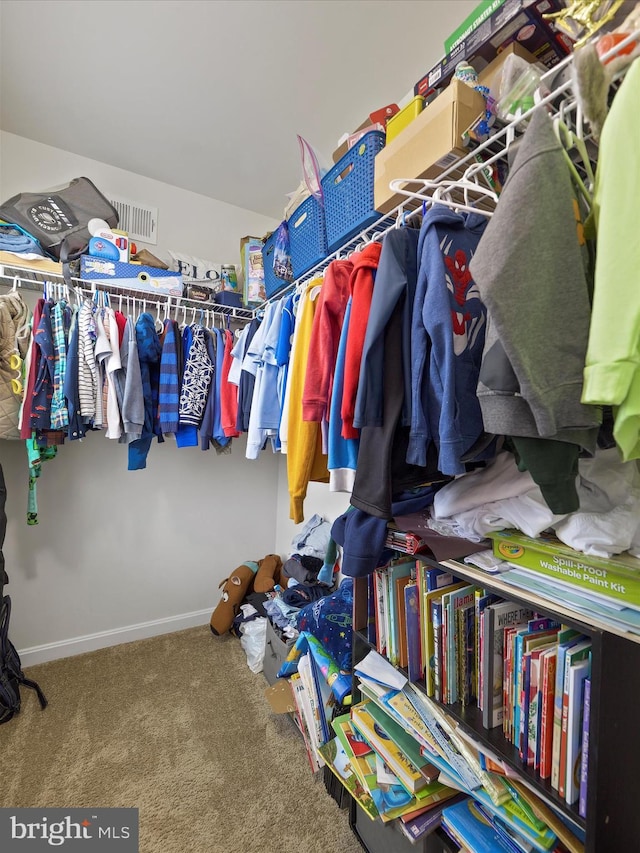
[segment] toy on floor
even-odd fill
[[[277,585],[286,590],[288,578],[284,572],[281,558],[277,555],[273,554],[269,554],[259,561],[257,571],[254,582],[254,591],[260,593],[265,593],[274,589]]]
[[[219,586],[223,587],[221,599],[212,614],[210,621],[211,632],[216,635],[222,635],[230,630],[235,616],[239,612],[241,603],[252,588],[260,563],[249,560],[235,569],[227,579],[222,581]]]

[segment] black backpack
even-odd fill
[[[7,722],[12,719],[15,714],[19,713],[21,705],[20,692],[20,684],[33,689],[37,692],[40,704],[43,710],[47,705],[47,700],[38,684],[24,676],[17,651],[9,639],[8,634],[11,609],[11,600],[9,596],[4,595],[0,609],[0,724]]]

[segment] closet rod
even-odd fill
[[[115,297],[124,299],[128,297],[139,302],[147,302],[151,306],[158,304],[165,306],[169,305],[173,309],[185,309],[206,312],[240,321],[252,320],[256,312],[249,308],[240,308],[164,294],[160,294],[119,285],[115,282],[109,283],[72,278],[73,285],[87,296],[91,296],[97,291],[105,292]],[[61,285],[65,284],[63,276],[56,273],[48,273],[33,269],[5,264],[0,265],[0,286],[11,288],[15,285],[20,288],[41,293],[45,282]],[[25,277],[19,273],[36,274],[38,279]]]

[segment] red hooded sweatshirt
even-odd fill
[[[302,417],[304,421],[319,422],[328,419],[333,380],[338,348],[346,307],[350,293],[349,281],[353,266],[351,260],[335,260],[327,267],[313,320],[302,404]]]
[[[350,287],[352,302],[345,356],[344,384],[341,409],[342,425],[342,438],[358,438],[359,432],[353,425],[356,399],[364,340],[369,314],[376,272],[381,250],[381,242],[373,242],[365,247],[362,251],[353,255],[350,259],[353,265],[350,281]]]

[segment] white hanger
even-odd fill
[[[567,125],[563,119],[562,106],[560,114],[553,119],[554,132],[561,145],[563,153],[574,182],[577,188],[590,207],[592,203],[592,196],[570,155],[569,151],[574,148],[578,151],[591,188],[595,183],[595,178],[584,139],[577,136]]]

